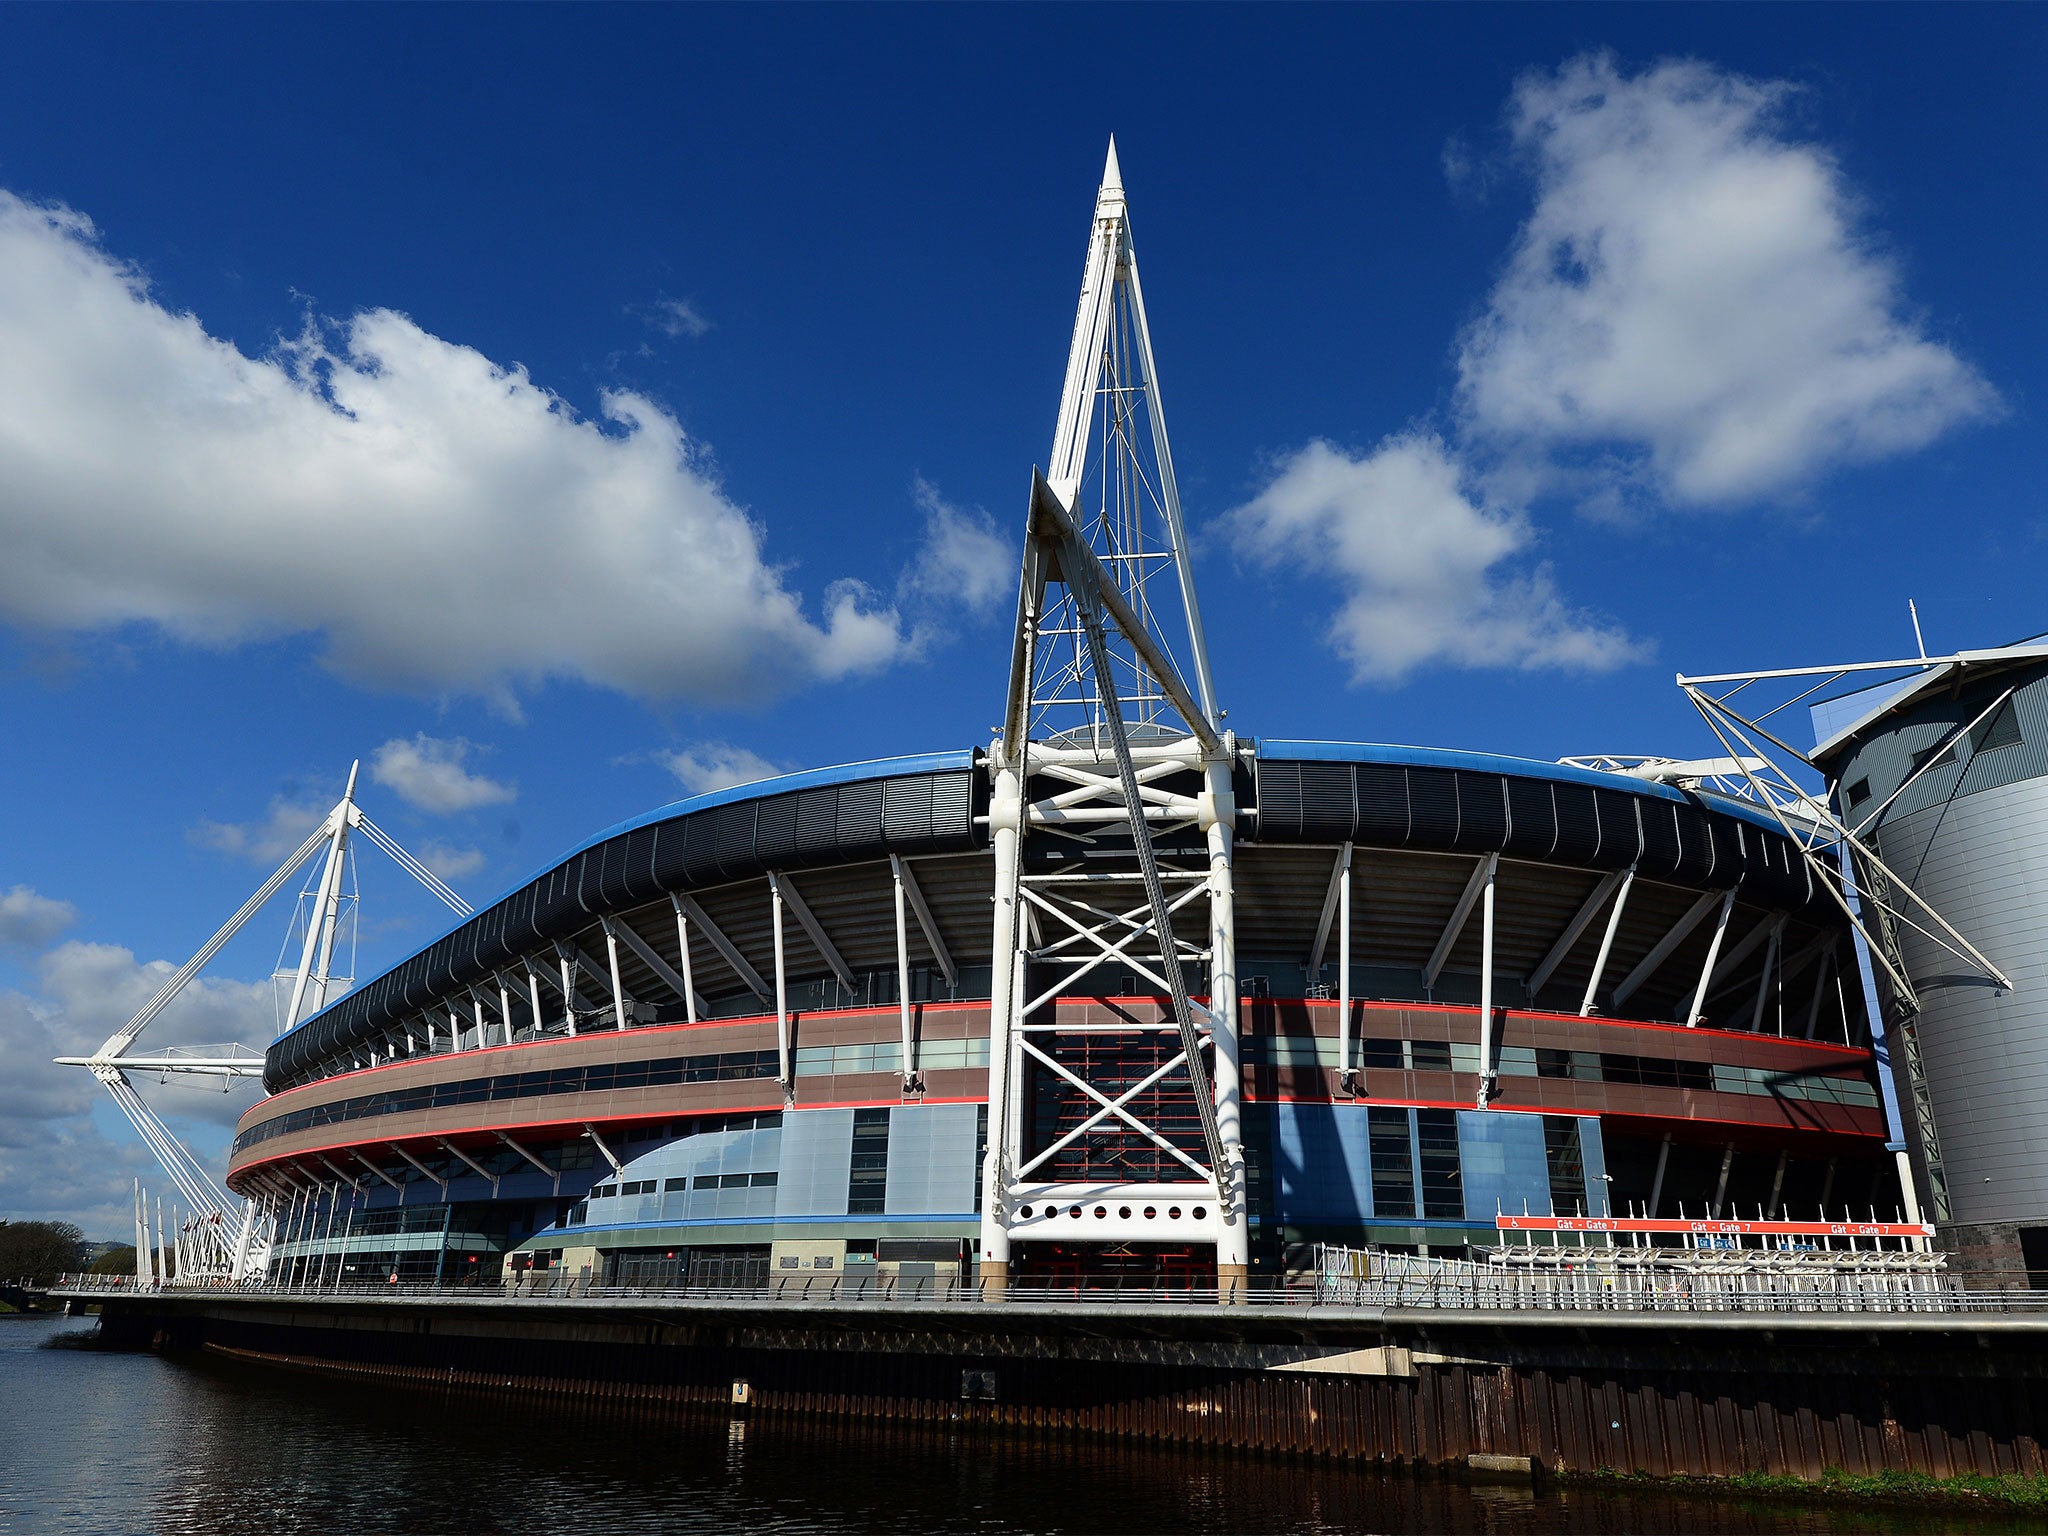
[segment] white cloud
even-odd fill
[[[1509,131],[1535,178],[1535,204],[1484,312],[1461,339],[1459,399],[1473,441],[1541,465],[1591,455],[1603,480],[1643,478],[1666,500],[1702,506],[1788,495],[1832,467],[1914,451],[1957,424],[1997,412],[1994,390],[1907,310],[1899,266],[1872,242],[1856,197],[1827,151],[1789,137],[1784,119],[1791,86],[1743,78],[1694,61],[1665,62],[1632,77],[1602,54],[1523,79],[1509,104]]]
[[[638,312],[649,325],[672,339],[698,339],[708,333],[714,324],[702,314],[690,300],[663,297]]]
[[[18,884],[0,895],[0,946],[32,948],[48,943],[76,921],[77,911],[71,903],[42,896],[26,884]]]
[[[429,871],[443,880],[452,882],[470,877],[480,872],[487,862],[484,853],[476,847],[458,847],[437,841],[428,843],[419,850],[418,857]]]
[[[500,696],[548,678],[574,678],[644,697],[731,700],[873,670],[901,655],[907,643],[897,615],[854,582],[830,583],[817,619],[763,553],[764,532],[727,496],[674,417],[643,395],[617,390],[602,397],[603,426],[581,418],[524,372],[428,333],[402,314],[379,308],[307,330],[255,359],[154,299],[142,274],[104,251],[85,216],[0,192],[0,542],[0,617],[31,627],[81,631],[141,622],[201,644],[310,631],[325,636],[327,661],[348,678],[409,689]]]
[[[698,794],[778,776],[788,770],[749,750],[721,742],[709,742],[693,748],[660,755],[659,759],[677,779],[688,793]]]
[[[1603,670],[1636,658],[1639,649],[1623,632],[1573,609],[1558,595],[1547,569],[1509,564],[1527,553],[1535,535],[1523,517],[1482,506],[1467,493],[1460,466],[1435,436],[1411,434],[1388,439],[1363,458],[1316,440],[1283,461],[1272,481],[1252,500],[1225,516],[1239,551],[1267,566],[1285,565],[1292,576],[1333,577],[1344,594],[1329,635],[1360,681],[1396,683],[1427,665]]]
[[[276,865],[297,849],[325,818],[332,803],[311,804],[295,797],[279,795],[271,800],[266,818],[258,822],[228,823],[202,820],[188,834],[189,840],[198,845],[264,865]]]
[[[438,739],[420,733],[411,739],[398,738],[385,742],[372,756],[371,775],[376,782],[394,790],[409,806],[439,814],[450,814],[489,805],[509,803],[517,797],[516,787],[466,772],[462,765],[473,744],[463,739]]]
[[[138,963],[132,952],[123,947],[72,940],[58,946],[38,960],[38,989],[80,1044],[94,1048],[123,1025],[148,1002],[178,968],[165,960]],[[270,982],[244,982],[203,976],[192,980],[151,1023],[142,1041],[150,1048],[197,1044],[251,1043],[259,1050],[275,1035],[276,1007]]]
[[[1005,596],[1014,596],[1019,578],[1021,541],[1004,540],[985,510],[962,509],[946,501],[934,485],[919,477],[914,484],[914,497],[927,518],[923,540],[911,564],[905,570],[898,588],[902,595],[941,605],[958,605],[978,615],[990,613]]]
[[[36,992],[0,991],[0,1210],[0,1216],[55,1216],[78,1221],[92,1237],[124,1236],[130,1178],[141,1177],[147,1186],[165,1190],[169,1184],[132,1133],[102,1134],[92,1114],[103,1093],[85,1070],[55,1065],[53,1057],[88,1055],[137,1011],[176,969],[167,961],[138,962],[126,948],[70,941],[38,957]],[[275,1005],[269,983],[202,977],[193,982],[153,1021],[137,1049],[151,1053],[178,1046],[221,1046],[233,1041],[260,1051],[274,1033]],[[220,1081],[173,1077],[168,1083],[136,1073],[134,1085],[217,1177],[224,1172],[226,1133],[261,1090],[247,1079],[223,1092]]]

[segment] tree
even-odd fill
[[[80,1270],[86,1241],[82,1230],[68,1222],[16,1221],[0,1220],[0,1279],[27,1282],[41,1287],[53,1283],[60,1273]]]
[[[95,1274],[134,1275],[136,1265],[136,1250],[131,1244],[117,1247],[105,1253],[91,1263],[87,1272]]]

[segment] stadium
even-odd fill
[[[876,1273],[958,1273],[977,1248],[988,1112],[992,865],[987,764],[962,752],[819,771],[686,801],[615,828],[279,1040],[235,1143],[230,1185],[300,1211],[273,1258],[286,1269],[419,1278],[565,1264],[626,1283],[658,1271],[699,1282],[877,1265]],[[1251,1265],[1276,1271],[1290,1243],[1321,1240],[1456,1253],[1495,1240],[1496,1212],[1721,1214],[1896,1204],[1860,989],[1839,985],[1846,925],[1807,884],[1802,857],[1754,807],[1606,773],[1469,753],[1266,741],[1239,751],[1235,889]],[[1099,964],[1049,1000],[1056,1062],[1088,1065],[1125,1091],[1153,1074],[1163,1036],[1090,1034],[1103,1018],[1158,1023],[1171,1007],[1132,971]],[[1198,1190],[1156,1198],[1146,1241],[1033,1240],[1019,1210],[1017,1272],[1213,1273],[1218,1213]],[[1134,1134],[1072,1139],[1054,1159],[1069,1183],[1171,1185],[1178,1161]],[[1021,1139],[1026,1158],[1062,1140],[1092,1101],[1036,1062]],[[1175,1146],[1199,1160],[1201,1138],[1185,1078],[1144,1090]],[[1491,958],[1497,1087],[1482,1110],[1479,997]],[[1340,1073],[1341,989],[1351,993],[1350,1080]],[[1323,921],[1334,883],[1350,929]]]
[[[262,1062],[265,1097],[240,1120],[227,1174],[243,1223],[189,1167],[182,1180],[226,1274],[297,1284],[364,1280],[742,1286],[856,1276],[957,1285],[1237,1286],[1281,1279],[1321,1252],[1483,1257],[1508,1240],[1563,1247],[1698,1239],[1699,1223],[1747,1224],[1781,1242],[1795,1223],[1857,1223],[1919,1241],[1921,1215],[1861,910],[1824,844],[1830,813],[1799,789],[1769,795],[1708,699],[1694,698],[1735,755],[1694,764],[1658,759],[1535,760],[1431,748],[1238,736],[1216,702],[1114,145],[1097,201],[1051,457],[1031,479],[1005,721],[988,746],[822,768],[690,798],[605,830],[480,911],[455,899],[456,925],[387,972],[328,1002],[344,843],[357,828],[404,858],[346,797],[266,891],[327,846],[286,1027]],[[151,1136],[125,1075],[149,1008],[88,1064]]]

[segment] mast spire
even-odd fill
[[[1241,1134],[1232,880],[1235,748],[1215,699],[1116,148],[1111,139],[1098,192],[1050,462],[1032,481],[1006,714],[990,756],[995,875],[988,1156],[984,1167],[982,1275],[994,1287],[1007,1282],[1012,1238],[1121,1243],[1191,1239],[1215,1245],[1218,1284],[1236,1290],[1249,1263]],[[1156,994],[1158,1005],[1076,1034],[1060,1019],[1062,997],[1112,985]],[[1141,1071],[1147,1095],[1139,1100],[1124,1077]],[[1057,1102],[1049,1129],[1032,1109]],[[1194,936],[1206,904],[1207,944]]]

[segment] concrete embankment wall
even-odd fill
[[[1421,1466],[1520,1466],[1571,1474],[1607,1469],[1700,1477],[1757,1471],[1815,1479],[1825,1470],[2048,1475],[2048,1328],[2025,1319],[1547,1316],[1506,1320],[1454,1314],[1232,1315],[1235,1309],[807,1308],[651,1301],[487,1302],[168,1297],[113,1300],[103,1313],[110,1338],[137,1346],[204,1348],[247,1360],[419,1387],[647,1407],[702,1405],[761,1415],[812,1414],[1104,1435]]]

